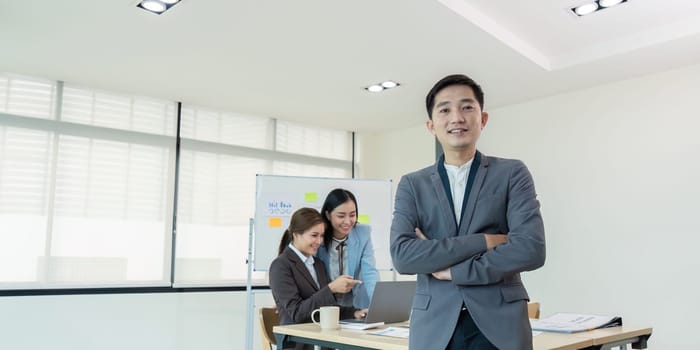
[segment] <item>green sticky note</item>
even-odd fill
[[[313,203],[317,202],[317,193],[315,192],[306,192],[305,195],[305,202],[309,203]]]
[[[359,214],[358,217],[357,222],[364,224],[369,224],[370,222],[370,216],[367,214]]]

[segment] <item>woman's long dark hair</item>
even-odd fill
[[[357,201],[353,193],[344,189],[338,188],[331,191],[326,198],[321,211],[321,215],[326,225],[324,237],[324,246],[328,249],[333,236],[333,228],[331,223],[327,216],[336,208],[349,200],[352,200],[356,207],[356,212],[359,213]]]
[[[325,222],[319,212],[312,208],[308,208],[301,208],[295,211],[291,217],[289,226],[285,231],[280,242],[278,249],[278,255],[281,254],[293,239],[293,234],[302,234],[314,226]]]

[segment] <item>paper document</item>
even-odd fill
[[[387,336],[407,339],[409,336],[409,328],[401,327],[387,327],[387,328],[371,332],[368,334]]]
[[[565,313],[558,313],[548,317],[540,319],[531,319],[532,330],[537,331],[571,333],[587,331],[599,328],[618,326],[622,326],[622,317],[611,316]]]
[[[384,322],[365,323],[363,322],[353,322],[341,321],[340,324],[341,328],[347,329],[364,330],[372,328],[375,328],[379,326],[384,325]]]

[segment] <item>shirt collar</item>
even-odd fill
[[[470,160],[466,163],[460,166],[452,165],[446,163],[442,163],[447,171],[456,173],[464,171],[470,167],[473,162],[474,158],[473,156],[471,160]]]
[[[289,248],[295,252],[304,263],[313,265],[314,261],[314,260],[313,256],[309,256],[308,258],[299,250],[290,242],[288,246],[289,246]]]
[[[332,236],[332,240],[337,244],[340,244],[344,242],[348,242],[347,241],[349,235],[346,235],[346,237],[342,239],[337,239],[333,237]]]

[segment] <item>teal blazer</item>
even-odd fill
[[[379,276],[376,266],[374,251],[371,239],[371,229],[370,225],[358,224],[348,234],[346,250],[348,258],[348,273],[355,279],[362,280],[363,283],[355,286],[352,291],[353,297],[353,306],[360,309],[369,307],[372,295]],[[330,274],[330,258],[325,246],[324,244],[318,249],[317,258],[323,261],[327,272]]]

